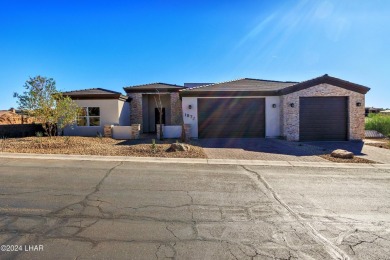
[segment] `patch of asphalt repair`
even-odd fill
[[[320,234],[311,224],[306,221],[287,204],[286,204],[270,185],[260,174],[255,171],[250,169],[246,166],[241,165],[242,168],[249,173],[251,178],[255,181],[257,185],[261,185],[265,187],[269,192],[268,196],[273,198],[275,200],[282,206],[304,227],[305,227],[309,234],[318,242],[323,245],[326,250],[332,257],[336,259],[349,260],[350,258],[346,253],[335,245],[330,241]]]

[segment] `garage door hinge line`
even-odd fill
[[[300,224],[306,228],[308,232],[315,240],[323,245],[330,255],[337,259],[350,260],[350,257],[346,253],[331,242],[318,232],[311,224],[306,221],[297,213],[283,201],[280,197],[264,178],[264,177],[255,171],[250,169],[243,165],[241,166],[244,170],[252,175],[254,174],[255,180],[257,180],[257,183],[265,187],[276,201],[288,211]]]

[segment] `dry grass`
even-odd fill
[[[87,137],[28,137],[24,138],[5,139],[2,145],[2,152],[19,153],[55,154],[97,155],[108,156],[125,156],[148,157],[160,157],[183,158],[207,158],[201,147],[189,144],[190,148],[189,151],[183,152],[165,152],[173,141],[156,141],[155,149],[152,149],[152,144],[136,140],[131,140],[127,141],[121,140],[116,140],[109,138]]]
[[[340,163],[366,163],[370,164],[372,163],[376,164],[377,162],[362,158],[358,157],[354,157],[353,159],[349,159],[335,158],[333,157],[329,154],[325,154],[323,155],[319,155],[319,157],[323,158],[330,161]]]

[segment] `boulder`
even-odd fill
[[[189,150],[189,146],[182,143],[173,143],[167,150],[167,152],[185,151],[188,151]]]
[[[345,150],[341,149],[337,149],[337,150],[332,151],[331,156],[335,158],[350,159],[354,158],[354,156],[353,152],[352,152]]]

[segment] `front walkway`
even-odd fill
[[[206,154],[209,159],[238,159],[255,160],[278,161],[290,161],[313,162],[328,162],[328,161],[317,156],[324,153],[321,148],[295,142],[291,142],[275,139],[253,138],[212,138],[208,139],[199,139],[198,143],[203,147]]]

